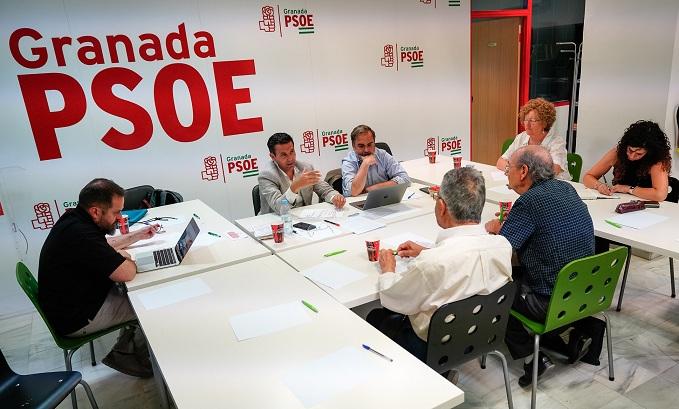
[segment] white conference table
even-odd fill
[[[452,157],[438,155],[435,164],[429,163],[428,158],[421,158],[400,162],[413,181],[430,186],[440,184],[445,174],[450,170],[454,168]],[[507,183],[507,178],[502,171],[498,170],[495,166],[466,160],[462,160],[462,167],[468,166],[480,171],[485,179],[486,191],[486,200],[495,203],[502,201],[513,201],[517,199],[518,195],[506,187]]]
[[[127,289],[131,291],[228,265],[264,256],[271,255],[271,251],[199,200],[192,200],[184,202],[150,209],[142,221],[159,217],[171,217],[176,219],[152,222],[163,225],[165,232],[155,235],[151,240],[143,240],[125,249],[133,256],[143,250],[153,250],[165,247],[173,247],[193,215],[197,215],[196,221],[200,229],[198,237],[180,265],[146,272],[138,273],[132,281],[126,283]],[[132,231],[145,225],[138,223],[130,227]],[[230,237],[235,233],[242,238],[234,239]],[[207,233],[211,232],[222,236],[217,237]]]
[[[385,243],[400,235],[408,233],[414,234],[434,243],[441,229],[436,222],[435,214],[431,213],[414,218],[390,224],[384,228],[358,235],[343,237],[317,243],[300,248],[278,252],[277,255],[301,272],[327,261],[332,261],[366,274],[365,278],[340,288],[334,289],[319,283],[317,285],[345,306],[351,308],[379,299],[378,285],[379,267],[378,262],[370,262],[367,257],[366,240],[380,240],[380,248],[386,248]],[[495,206],[486,202],[481,220],[482,224],[494,217],[496,210]],[[323,255],[339,250],[346,250],[346,252],[329,257]]]
[[[418,190],[425,186],[421,184],[413,184],[407,190],[401,203],[363,212],[348,203],[364,200],[366,195],[347,198],[347,203],[341,211],[337,212],[331,203],[318,203],[303,207],[291,209],[293,224],[301,221],[316,225],[316,229],[307,232],[296,229],[294,234],[285,235],[283,243],[276,243],[271,239],[261,240],[261,243],[275,253],[286,250],[305,247],[315,243],[352,235],[353,233],[342,226],[347,222],[348,218],[362,213],[369,214],[376,221],[387,225],[427,214],[433,213],[434,201],[430,196]],[[281,222],[281,217],[273,213],[234,220],[235,224],[252,236],[256,237],[255,230],[266,229],[272,224]],[[315,211],[325,211],[329,214],[336,213],[333,217],[308,217],[307,215]],[[378,217],[381,213],[389,210],[398,210],[382,217]],[[327,220],[340,225],[338,226],[323,221]]]
[[[304,405],[288,387],[284,379],[290,372],[347,346],[359,350],[358,362],[378,366],[377,376],[324,399],[313,408],[401,407],[406,408],[451,408],[463,402],[463,392],[303,277],[276,256],[269,256],[210,271],[195,277],[189,277],[130,293],[130,299],[173,399],[178,408],[232,407],[241,409],[254,408],[285,408],[304,409]],[[319,309],[317,314],[305,309],[311,321],[298,326],[238,342],[229,321],[232,316],[291,302],[301,302],[302,298]],[[144,297],[146,293],[199,279],[210,288],[210,293],[154,309],[145,309]],[[321,367],[313,376],[331,383],[337,381],[338,373],[331,367]],[[392,358],[393,363],[361,348],[363,343]],[[347,378],[360,375],[348,373]]]

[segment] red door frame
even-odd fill
[[[520,57],[519,92],[519,107],[523,106],[529,99],[530,71],[531,43],[532,21],[532,0],[526,0],[526,8],[522,9],[493,10],[471,11],[470,30],[471,32],[471,24],[475,18],[483,18],[521,17],[523,22],[520,41],[521,42]],[[470,159],[472,153],[473,145],[471,141],[471,106],[470,108]],[[471,78],[474,69],[470,69],[470,93],[471,91]],[[470,68],[471,66],[471,48],[470,46]],[[520,129],[522,124],[518,124]],[[471,42],[471,34],[470,36],[470,44]]]

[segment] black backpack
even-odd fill
[[[156,189],[149,185],[143,185],[131,188],[125,190],[125,195],[124,210],[132,210],[143,209],[183,202],[183,197],[179,193],[172,191],[160,189]]]

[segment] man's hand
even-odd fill
[[[379,255],[379,262],[381,270],[381,273],[388,272],[395,272],[396,262],[392,249],[381,249]]]
[[[139,240],[143,240],[152,238],[161,228],[160,224],[155,224],[149,225],[130,234],[134,237],[135,241]]]
[[[293,193],[298,193],[300,189],[304,188],[308,186],[313,185],[317,183],[321,180],[321,173],[316,170],[308,170],[306,169],[291,183],[290,188]]]
[[[426,249],[426,248],[412,241],[408,241],[399,245],[397,250],[399,256],[404,257],[417,257],[422,250]]]
[[[340,194],[335,194],[337,195],[333,196],[331,200],[334,205],[337,209],[341,209],[345,206],[346,200],[344,196]]]
[[[498,234],[502,226],[502,222],[501,222],[497,219],[492,219],[485,224],[485,228],[488,233],[493,234]]]
[[[373,154],[370,155],[362,157],[362,160],[361,167],[366,167],[366,168],[375,164],[376,164],[376,156]]]

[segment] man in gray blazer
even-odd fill
[[[270,154],[271,161],[260,166],[258,180],[261,199],[261,206],[260,215],[273,212],[280,214],[280,202],[282,197],[286,197],[292,208],[310,205],[312,201],[312,193],[317,193],[324,201],[333,203],[337,208],[342,208],[347,200],[343,196],[332,188],[329,184],[322,180],[320,172],[313,169],[312,165],[303,162],[297,161],[293,139],[287,133],[275,133],[269,139],[267,143]]]

